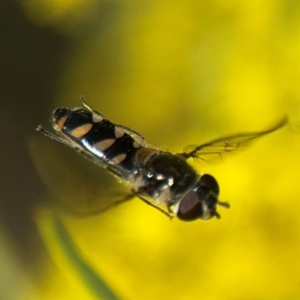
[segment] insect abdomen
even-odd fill
[[[137,151],[141,146],[133,137],[126,133],[122,128],[106,119],[102,115],[83,109],[70,110],[63,108],[58,108],[53,114],[53,121],[56,130],[61,132],[69,138],[87,150],[102,161],[108,165],[119,165],[124,170],[129,171],[133,168],[134,157]]]

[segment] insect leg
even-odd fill
[[[104,118],[105,120],[106,118],[104,116],[97,111],[92,108],[92,107],[88,105],[85,98],[83,97],[85,96],[80,96],[80,99],[84,108],[85,108],[92,113],[94,113]]]
[[[144,198],[140,195],[136,194],[135,196],[136,196],[142,200],[144,202],[149,205],[153,207],[165,215],[172,220],[173,216],[167,212],[160,208],[154,205],[150,202]]]
[[[136,195],[132,194],[129,194],[124,197],[124,198],[119,200],[115,202],[111,205],[110,206],[103,209],[97,212],[98,213],[96,214],[105,212],[117,206],[118,206],[123,203],[131,200],[134,198],[135,198]]]
[[[106,167],[106,165],[100,161],[101,160],[95,158],[82,148],[65,137],[58,134],[55,134],[50,132],[46,130],[40,125],[36,128],[36,131],[42,134],[47,137],[63,144],[73,149],[85,158],[98,165],[102,167]]]
[[[75,148],[73,143],[61,136],[57,134],[52,133],[46,130],[40,125],[36,128],[36,131],[51,139],[52,139],[65,145],[72,148]]]

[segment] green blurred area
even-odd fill
[[[167,218],[138,200],[134,200],[102,215],[80,218],[64,213],[61,218],[85,261],[99,273],[117,294],[127,299],[279,299],[300,299],[299,191],[298,180],[300,137],[293,132],[299,130],[300,86],[300,3],[292,0],[264,1],[112,1],[82,0],[72,1],[2,0],[0,7],[0,91],[2,130],[0,231],[1,235],[1,272],[0,299],[95,299],[67,259],[47,222],[49,202],[62,198],[72,205],[93,193],[91,179],[85,176],[81,164],[90,164],[79,157],[77,164],[64,161],[59,154],[72,157],[71,151],[38,137],[33,129],[40,123],[49,128],[48,118],[56,106],[80,107],[79,96],[84,94],[89,104],[112,121],[132,128],[143,135],[149,143],[178,153],[186,146],[231,133],[263,130],[287,114],[292,118],[290,126],[264,138],[247,150],[225,158],[219,163],[194,163],[201,173],[212,173],[221,186],[221,201],[230,201],[231,209],[220,211],[223,219],[204,222],[185,223]],[[101,185],[101,176],[93,170],[95,184]],[[6,277],[12,278],[7,285]]]

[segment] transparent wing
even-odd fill
[[[135,197],[130,191],[130,188],[120,180],[106,171],[105,169],[90,162],[89,160],[85,159],[72,150],[59,143],[38,136],[31,139],[29,144],[31,155],[37,170],[43,182],[49,191],[52,205],[66,212],[82,217],[100,213],[116,205],[120,202],[125,202]]]
[[[190,158],[199,158],[205,160],[209,156],[221,156],[225,153],[229,153],[237,150],[242,149],[250,144],[254,140],[277,130],[284,126],[287,122],[287,118],[285,117],[273,126],[265,131],[250,133],[241,133],[223,137],[215,139],[203,144],[199,145],[193,145],[187,146],[184,150],[184,152],[179,154],[180,155],[187,159]]]

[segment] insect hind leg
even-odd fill
[[[55,134],[51,132],[46,130],[40,125],[38,125],[36,129],[36,131],[49,138],[56,141],[61,143],[69,147],[74,148],[74,145],[70,141],[63,137],[57,134],[57,133]]]
[[[49,138],[65,145],[73,149],[82,156],[90,161],[95,164],[101,167],[105,167],[106,165],[102,162],[91,155],[85,150],[65,137],[60,135],[59,133],[53,133],[46,130],[40,125],[36,128],[36,131]]]

